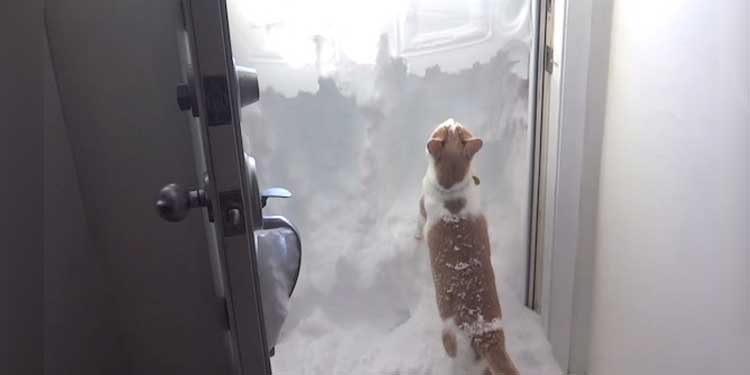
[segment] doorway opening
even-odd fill
[[[421,183],[427,165],[425,141],[437,124],[454,117],[485,142],[473,165],[481,180],[482,208],[489,225],[493,266],[501,298],[509,350],[523,372],[557,373],[538,315],[528,307],[534,307],[539,255],[534,234],[537,208],[532,198],[538,193],[538,141],[539,62],[544,50],[539,48],[540,2],[532,0],[425,1],[393,0],[380,2],[228,0],[230,26],[235,62],[257,69],[261,90],[260,104],[242,110],[243,146],[256,159],[261,187],[284,186],[294,192],[294,199],[269,203],[266,212],[288,216],[300,229],[304,245],[301,274],[272,363],[275,373],[324,373],[329,374],[400,373],[437,374],[448,366],[440,340],[440,329],[426,246],[415,239]]]

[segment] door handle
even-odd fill
[[[261,207],[265,207],[269,198],[288,198],[292,197],[292,193],[288,190],[284,188],[280,187],[273,187],[264,190],[261,194]]]
[[[160,217],[169,222],[178,222],[183,220],[192,208],[203,207],[209,206],[210,202],[206,194],[205,190],[201,189],[188,190],[176,183],[171,183],[166,185],[159,191],[157,199],[155,203],[155,207]]]
[[[300,235],[296,228],[286,217],[280,216],[264,216],[263,219],[262,229],[264,230],[285,229],[291,231],[295,241],[296,248],[298,253],[296,267],[295,266],[296,272],[291,279],[291,287],[288,295],[291,297],[297,283],[301,266],[302,247]]]

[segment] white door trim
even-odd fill
[[[576,281],[576,262],[579,245],[581,192],[584,169],[584,140],[587,116],[589,67],[591,52],[591,25],[594,5],[592,0],[560,0],[555,4],[554,69],[551,83],[547,171],[547,187],[544,198],[547,209],[544,213],[544,247],[543,256],[542,317],[556,359],[565,373],[568,373],[573,344],[574,288]]]

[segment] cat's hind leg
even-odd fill
[[[457,354],[458,346],[456,335],[454,331],[448,328],[444,328],[442,332],[442,338],[443,346],[447,355],[452,358],[455,358]]]
[[[484,361],[491,375],[519,375],[519,372],[506,350],[505,345],[505,338],[503,330],[501,329],[480,334],[472,338],[472,345],[477,353]]]

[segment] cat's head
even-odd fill
[[[427,150],[434,165],[435,172],[438,183],[445,189],[449,189],[456,184],[464,180],[471,169],[470,166],[472,158],[481,148],[483,143],[482,140],[473,136],[470,131],[461,124],[451,119],[449,119],[436,127],[427,143]]]

